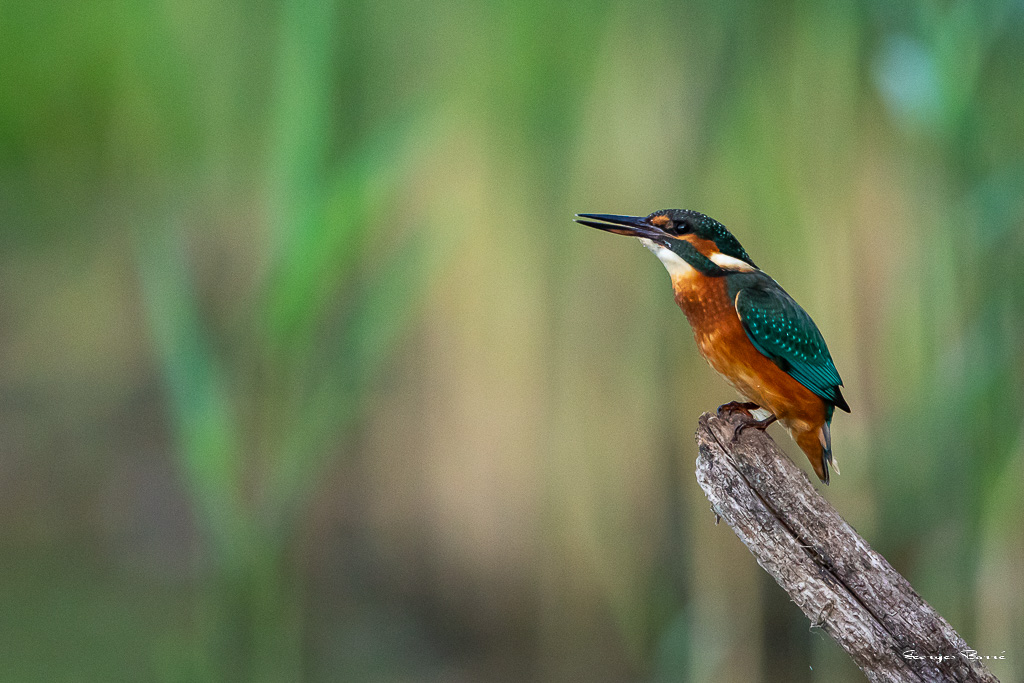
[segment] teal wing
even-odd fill
[[[810,316],[780,287],[773,281],[739,289],[734,296],[735,306],[747,335],[756,348],[789,375],[827,402],[849,413],[849,408],[840,390],[842,383],[823,338]]]

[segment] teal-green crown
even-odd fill
[[[676,236],[691,234],[714,242],[721,253],[741,260],[757,268],[755,264],[736,238],[720,223],[707,215],[693,210],[673,209],[667,209],[652,213],[648,216],[648,220],[661,216],[668,217],[672,224],[666,227],[664,231]]]

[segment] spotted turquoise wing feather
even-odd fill
[[[735,306],[747,336],[756,348],[789,375],[830,404],[848,412],[849,408],[841,392],[842,381],[831,357],[824,338],[809,315],[773,280],[741,288],[734,295]]]

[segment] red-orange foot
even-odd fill
[[[750,402],[741,402],[734,401],[721,405],[717,410],[718,417],[728,417],[738,413],[742,414],[751,419],[752,417],[751,411],[760,408],[758,404]]]
[[[776,415],[770,415],[769,417],[762,420],[758,420],[751,418],[742,422],[737,428],[735,433],[737,435],[745,429],[750,428],[754,428],[763,431],[777,420]]]
[[[756,410],[761,408],[758,404],[747,402],[746,403],[734,401],[719,407],[718,414],[721,417],[731,416],[738,413],[742,415],[743,419],[739,423],[736,428],[733,435],[734,442],[744,430],[748,428],[754,428],[763,431],[777,420],[776,416],[772,415],[762,420],[758,420],[754,418],[751,411]]]

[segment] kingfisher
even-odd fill
[[[722,223],[694,210],[668,209],[641,216],[577,213],[575,222],[619,235],[635,237],[662,262],[670,275],[676,302],[690,322],[700,354],[745,400],[719,406],[718,415],[739,414],[743,419],[736,433],[750,426],[762,430],[778,420],[806,455],[821,482],[829,484],[829,465],[840,472],[832,451],[830,426],[835,409],[851,412],[841,390],[843,384],[824,339],[811,317],[776,281],[758,268],[739,242]]]

